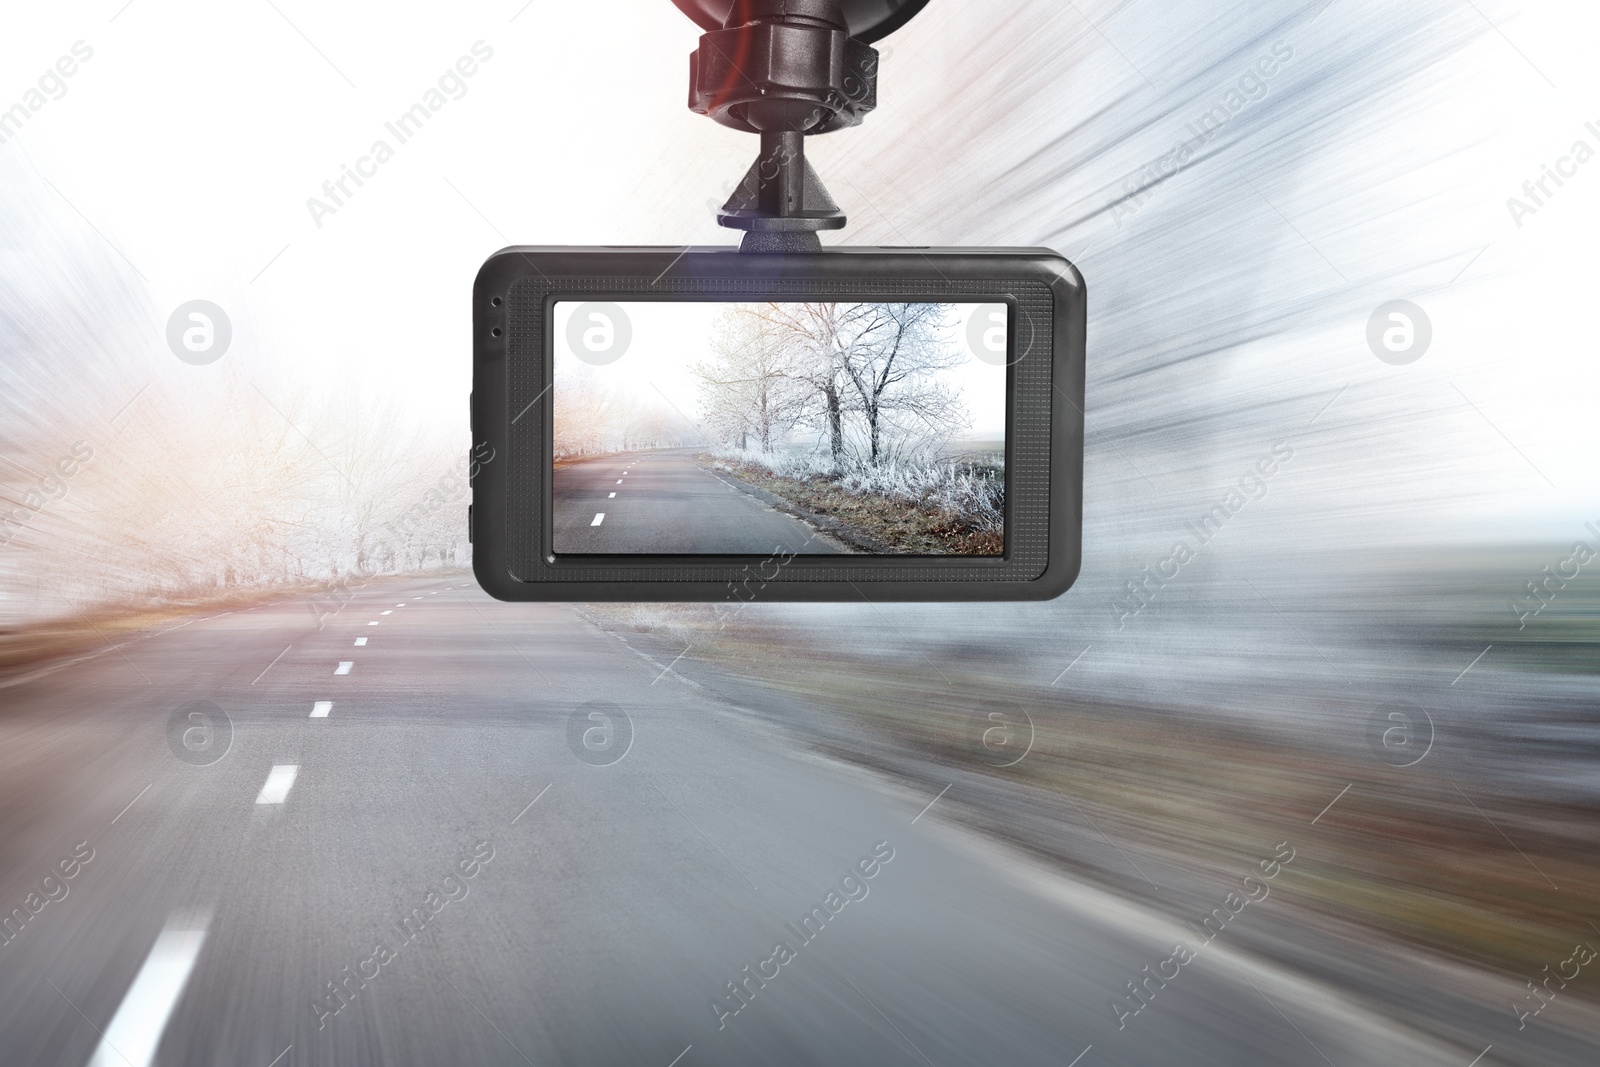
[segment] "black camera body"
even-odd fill
[[[944,601],[1049,599],[1071,587],[1081,561],[1086,287],[1075,267],[1050,249],[831,248],[824,252],[743,253],[735,249],[512,247],[489,258],[473,288],[474,380],[471,411],[474,440],[493,459],[476,465],[469,522],[476,577],[485,590],[504,601]]]

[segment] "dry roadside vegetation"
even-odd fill
[[[830,517],[864,536],[863,543],[883,545],[896,554],[1002,555],[1003,472],[951,464],[934,470],[865,472],[858,476],[786,468],[734,453],[700,454],[700,463],[786,500],[803,512]]]

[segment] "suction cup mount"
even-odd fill
[[[804,156],[805,137],[857,125],[876,105],[878,52],[870,45],[911,20],[928,0],[672,0],[705,31],[691,59],[689,108],[726,126],[761,135],[761,153],[718,215],[720,225],[744,231],[742,251],[820,251],[819,230],[842,228],[848,221]]]

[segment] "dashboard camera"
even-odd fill
[[[926,0],[674,0],[707,31],[691,61],[690,108],[762,138],[761,154],[719,214],[719,223],[745,234],[739,247],[512,247],[490,257],[474,283],[473,440],[494,459],[475,465],[469,522],[476,577],[498,599],[588,601],[1009,600],[1054,598],[1071,586],[1081,558],[1085,287],[1075,267],[1050,249],[822,247],[817,233],[846,221],[804,156],[804,136],[856,124],[876,104],[876,40],[916,14]]]

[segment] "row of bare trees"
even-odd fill
[[[257,347],[267,329],[224,289],[194,294],[215,297],[233,317],[233,345],[219,361],[201,368],[178,362],[162,335],[171,304],[156,305],[142,279],[16,153],[0,153],[0,225],[9,235],[0,266],[0,643],[44,618],[93,619],[103,607],[202,600],[244,590],[345,585],[378,575],[468,564],[466,427],[434,427],[384,386],[371,384],[355,362],[341,374],[337,362],[308,377],[303,363]]]
[[[685,415],[672,410],[664,400],[654,403],[610,386],[600,374],[586,367],[558,366],[554,393],[553,448],[556,459],[568,459],[637,449],[701,443],[701,437]]]
[[[945,440],[969,424],[960,392],[937,374],[964,363],[964,354],[947,340],[955,317],[953,305],[936,303],[808,302],[732,305],[715,322],[710,358],[693,367],[700,384],[700,403],[705,430],[723,443],[769,453],[796,429],[814,429],[825,437],[836,469],[852,456],[867,466]]]

